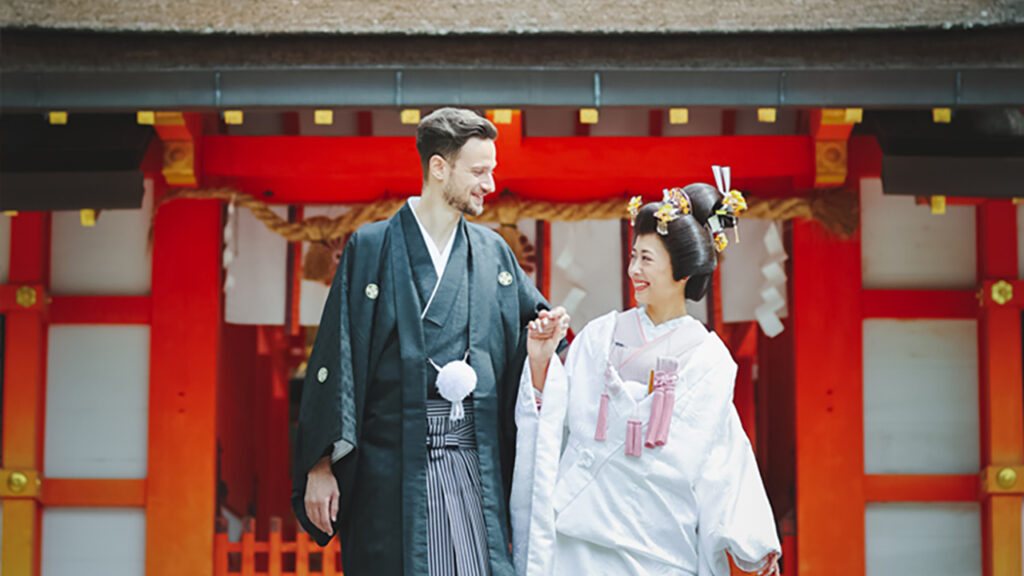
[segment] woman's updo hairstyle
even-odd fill
[[[660,234],[657,229],[660,222],[657,213],[663,202],[650,202],[639,209],[634,224],[634,239],[640,235],[653,234],[660,238],[669,255],[674,281],[690,278],[685,287],[685,298],[696,301],[704,297],[710,285],[712,274],[717,266],[717,256],[711,232],[706,225],[708,220],[722,203],[722,196],[715,187],[704,183],[695,183],[682,188],[690,200],[691,214],[681,214],[673,220],[666,222],[667,234]]]

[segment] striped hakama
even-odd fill
[[[451,404],[448,400],[426,399],[428,466],[427,475],[429,572],[431,576],[487,576],[490,572],[485,527],[482,509],[481,486],[472,400],[467,398],[463,403],[465,418],[454,422],[449,419]]]

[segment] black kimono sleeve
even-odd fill
[[[325,545],[331,537],[317,529],[306,516],[304,501],[308,473],[321,457],[331,455],[336,441],[349,450],[354,450],[358,447],[350,333],[351,321],[349,307],[349,279],[357,259],[357,232],[348,242],[341,258],[326,301],[304,380],[293,457],[293,480],[292,503],[297,519],[303,527],[321,545]]]

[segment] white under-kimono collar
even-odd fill
[[[454,243],[455,233],[458,227],[455,227],[445,243],[443,250],[439,250],[438,246],[423,225],[415,211],[422,197],[416,196],[408,198],[408,203],[410,207],[423,238],[431,258],[439,282],[442,277]]]
[[[659,338],[688,323],[695,323],[704,327],[699,321],[687,314],[666,321],[656,325],[650,318],[647,313],[645,306],[640,306],[637,311],[645,340],[650,342]]]

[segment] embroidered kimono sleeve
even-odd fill
[[[730,572],[726,551],[732,556],[738,567],[747,572],[753,572],[762,568],[762,560],[771,552],[781,552],[772,512],[750,444],[735,409],[730,402],[718,436],[695,487],[699,506],[698,534],[699,538],[700,575],[728,576]]]

